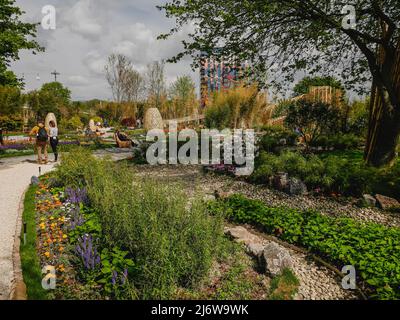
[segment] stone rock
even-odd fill
[[[300,180],[296,178],[290,178],[288,184],[287,192],[291,195],[304,195],[308,193],[307,186]]]
[[[35,186],[39,185],[40,181],[38,177],[34,176],[32,176],[31,181],[31,185]]]
[[[89,122],[89,127],[92,132],[96,132],[97,128],[93,119],[92,118]]]
[[[55,113],[51,113],[47,114],[47,115],[45,119],[45,124],[46,128],[50,128],[50,122],[53,121],[54,121],[56,127],[58,127],[57,124],[57,120],[55,115],[53,114]]]
[[[203,199],[205,201],[215,201],[216,199],[215,195],[211,194],[206,194]]]
[[[281,139],[279,142],[280,145],[282,146],[286,146],[287,144],[287,140],[285,139]]]
[[[277,173],[273,178],[272,184],[274,188],[280,191],[284,191],[287,190],[288,185],[289,181],[288,173]]]
[[[225,234],[226,234],[235,240],[236,242],[245,244],[247,246],[254,243],[261,243],[261,239],[257,236],[249,232],[246,228],[239,226],[238,227],[230,228],[226,228],[225,230]]]
[[[147,131],[155,129],[163,130],[164,126],[164,124],[160,111],[156,108],[151,108],[146,111],[144,118],[144,127]]]
[[[247,249],[248,253],[257,258],[260,259],[263,253],[265,246],[261,243],[250,243],[247,247]]]
[[[285,268],[293,269],[293,262],[292,258],[287,250],[283,247],[273,242],[265,247],[261,257],[263,264],[266,273],[274,277],[280,275]]]
[[[396,199],[385,196],[378,194],[377,193],[376,198],[378,207],[384,210],[387,210],[400,209],[400,204]]]
[[[377,202],[377,200],[373,196],[368,194],[364,194],[362,199],[365,205],[367,205],[369,207],[375,207]]]

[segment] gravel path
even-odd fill
[[[392,227],[400,227],[400,214],[387,212],[374,208],[360,208],[348,202],[344,203],[334,200],[331,198],[307,196],[290,196],[282,192],[251,184],[226,176],[209,174],[205,175],[201,174],[199,166],[160,166],[156,168],[148,166],[140,166],[138,169],[140,175],[155,175],[158,179],[175,180],[181,182],[191,187],[187,189],[192,193],[196,190],[208,194],[212,194],[217,190],[221,192],[245,194],[248,198],[261,200],[271,207],[283,206],[305,210],[315,210],[323,214],[335,217],[348,217],[353,218],[362,222],[373,222]]]
[[[35,164],[33,155],[27,157],[13,158],[0,160],[0,300],[6,300],[10,298],[14,277],[13,254],[13,250],[20,204],[24,193],[33,175],[38,175],[39,170],[39,166]],[[51,163],[47,165],[41,165],[42,170],[42,174],[44,174],[52,169],[55,164]]]

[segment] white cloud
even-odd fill
[[[89,84],[89,80],[85,77],[79,75],[75,75],[73,76],[69,76],[67,80],[67,84],[71,86],[76,86],[85,85]]]
[[[97,10],[102,7],[93,0],[80,0],[67,11],[63,16],[63,23],[69,27],[71,31],[80,35],[87,39],[95,41],[100,39],[100,38],[105,32],[104,28],[104,24],[106,23],[105,15],[101,10]]]
[[[90,51],[83,60],[84,64],[89,70],[92,74],[97,75],[104,75],[104,69],[107,62],[106,58],[105,58],[97,51]]]
[[[40,29],[38,35],[38,40],[45,44],[46,52],[34,56],[27,52],[21,53],[21,60],[13,65],[13,70],[20,76],[24,73],[26,80],[26,88],[30,90],[38,88],[44,83],[54,80],[50,73],[55,69],[61,73],[59,80],[71,88],[73,99],[86,100],[95,98],[104,99],[110,98],[111,94],[106,81],[104,70],[109,55],[113,53],[120,53],[129,57],[138,71],[144,74],[147,64],[154,61],[168,58],[178,53],[182,48],[180,41],[185,38],[188,29],[180,33],[168,41],[155,40],[158,35],[167,31],[172,27],[172,21],[166,18],[154,7],[166,0],[51,0],[57,11],[57,29],[53,31],[44,31]],[[166,75],[168,84],[181,75],[189,74],[197,82],[199,73],[192,73],[190,66],[190,59],[186,59],[177,64],[170,64],[166,66]],[[17,4],[26,12],[26,20],[31,21],[37,21],[41,16],[41,6],[49,4],[49,0],[18,0]],[[38,72],[42,80],[34,80]]]

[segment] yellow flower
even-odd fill
[[[63,239],[67,239],[68,236],[64,234],[63,237]]]
[[[50,252],[45,252],[44,254],[48,259],[50,256]]]

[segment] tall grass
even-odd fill
[[[260,123],[260,113],[267,108],[266,98],[265,95],[261,94],[256,86],[243,86],[215,93],[211,105],[206,110],[206,126],[210,128],[222,129],[229,128],[251,128]]]
[[[138,291],[141,298],[146,299],[163,299],[172,298],[176,288],[181,287],[195,287],[206,276],[217,253],[223,234],[222,219],[209,215],[205,204],[199,198],[189,203],[183,190],[178,185],[164,185],[148,179],[140,180],[135,177],[131,169],[124,165],[113,163],[107,160],[97,160],[83,151],[76,151],[73,156],[65,155],[57,173],[60,180],[71,186],[86,186],[91,203],[99,212],[105,241],[111,246],[116,246],[129,251],[131,256],[139,267],[138,272],[130,280]]]

